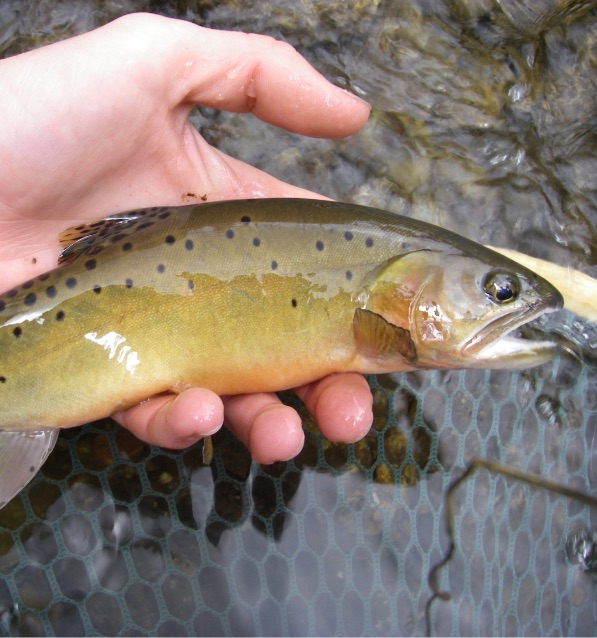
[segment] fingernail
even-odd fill
[[[347,89],[342,88],[341,90],[354,101],[367,106],[370,111],[372,107],[369,102],[352,92],[347,90]]]
[[[203,434],[204,438],[206,436],[210,436],[216,433],[223,427],[224,422],[223,418],[222,420],[209,430],[206,430]]]
[[[213,435],[219,431],[222,425],[222,423],[208,431],[203,432],[199,433],[194,433],[183,438],[180,440],[183,442],[193,443]]]

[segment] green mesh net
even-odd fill
[[[203,464],[200,445],[182,453],[147,447],[109,421],[64,432],[49,461],[31,485],[0,512],[0,628],[5,635],[329,635],[464,634],[587,635],[597,628],[597,509],[590,503],[481,467],[454,485],[474,458],[492,460],[590,496],[597,486],[597,373],[590,360],[564,352],[554,363],[530,372],[438,371],[371,377],[376,416],[373,429],[364,440],[348,447],[323,440],[305,414],[307,442],[302,454],[291,462],[265,467],[253,465],[245,449],[227,432],[215,437],[215,457],[211,467]]]

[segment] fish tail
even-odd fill
[[[26,486],[39,470],[54,447],[58,436],[58,429],[46,429],[34,431],[0,431],[0,509],[4,506]]]

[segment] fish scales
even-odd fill
[[[270,366],[279,363],[269,357],[260,363],[260,335],[295,333],[293,360],[297,366],[308,342],[302,319],[308,308],[312,315],[324,301],[328,312],[334,308],[332,289],[354,289],[359,277],[355,269],[353,282],[347,279],[346,268],[337,273],[338,264],[347,263],[344,249],[349,240],[336,230],[315,225],[304,239],[303,251],[311,250],[308,259],[298,259],[295,235],[278,232],[277,225],[260,218],[260,208],[251,211],[251,220],[222,206],[206,225],[193,207],[179,210],[174,217],[169,210],[150,211],[125,228],[118,228],[91,246],[71,264],[3,295],[2,328],[0,332],[0,352],[4,353],[0,375],[5,380],[0,388],[15,407],[9,412],[6,399],[2,403],[2,423],[61,426],[72,424],[73,415],[91,403],[102,404],[91,416],[106,414],[176,385],[201,384],[220,392],[252,391],[259,367],[263,368],[265,390],[276,386]],[[230,365],[229,357],[240,350],[244,361],[237,363],[239,378],[234,387],[218,383],[218,358]],[[234,325],[234,333],[228,332],[227,317],[247,316],[248,311],[257,321]],[[281,285],[290,277],[301,279],[302,285],[287,293]],[[115,401],[109,397],[125,384],[131,397]],[[167,379],[160,378],[174,357],[179,360]],[[30,396],[48,396],[38,408],[31,406]],[[363,264],[369,269],[371,257],[363,249]],[[351,241],[352,254],[365,241]],[[193,370],[182,370],[181,354]],[[55,413],[60,405],[57,416],[48,424],[46,415]],[[286,224],[301,223],[289,216]],[[282,295],[288,308],[283,312]],[[317,241],[325,242],[319,251]],[[45,367],[46,374],[35,373]]]
[[[198,385],[225,394],[282,390],[340,371],[379,372],[429,367],[492,367],[486,361],[465,359],[455,350],[451,361],[442,353],[459,326],[472,324],[470,305],[453,318],[439,301],[445,295],[464,307],[473,296],[462,282],[471,278],[476,304],[490,307],[479,326],[484,330],[505,312],[487,301],[487,272],[510,271],[523,288],[517,312],[528,311],[530,317],[561,306],[561,298],[551,286],[527,270],[473,242],[436,227],[382,211],[332,202],[287,199],[240,201],[138,211],[107,222],[71,228],[62,266],[0,295],[0,429],[26,429],[66,427],[106,416],[158,393]],[[453,261],[456,286],[442,272]],[[419,296],[421,290],[435,291],[428,299]],[[500,358],[492,352],[492,364],[500,368]]]

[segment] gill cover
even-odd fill
[[[482,258],[463,254],[452,248],[448,250],[418,250],[390,260],[370,276],[366,309],[381,316],[389,323],[409,332],[416,350],[418,367],[455,367],[475,368],[526,367],[543,363],[554,355],[554,344],[547,342],[533,342],[508,336],[514,329],[543,313],[561,308],[561,296],[542,278],[495,253],[489,253]]]

